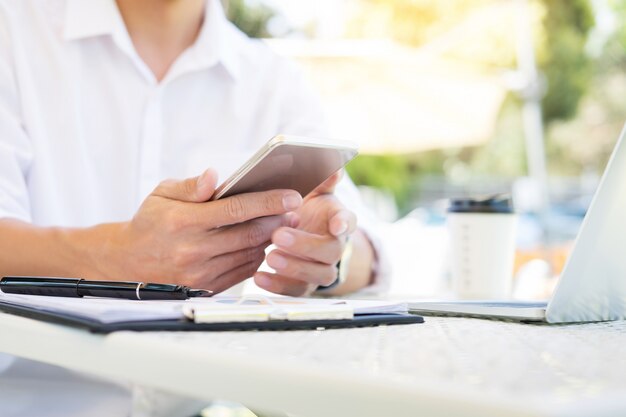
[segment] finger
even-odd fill
[[[357,220],[356,215],[352,212],[345,209],[341,209],[330,218],[329,223],[329,232],[334,236],[338,237],[351,234],[356,230],[357,224]]]
[[[288,213],[284,215],[265,217],[248,221],[243,223],[222,228],[218,228],[212,239],[206,239],[206,253],[224,254],[248,248],[256,247],[265,243],[269,243],[273,232],[280,227],[285,226],[291,226],[293,223],[293,213]]]
[[[299,215],[295,212],[291,212],[289,213],[288,213],[290,221],[290,222],[287,226],[292,228],[296,228],[299,226],[301,219]]]
[[[258,272],[254,274],[254,282],[261,288],[274,293],[289,296],[299,297],[308,295],[314,291],[317,287],[302,281],[296,280],[278,275],[264,272]]]
[[[343,169],[340,169],[332,175],[321,184],[315,188],[312,194],[314,195],[319,194],[331,194],[335,191],[336,186],[341,179],[343,175]]]
[[[212,228],[241,223],[252,219],[269,216],[284,214],[298,209],[302,203],[302,198],[299,193],[292,190],[272,190],[270,191],[242,194],[206,203],[196,209],[198,215],[208,228]]]
[[[221,275],[207,284],[207,289],[211,290],[215,294],[217,294],[228,289],[234,285],[236,285],[245,280],[253,276],[263,262],[263,259],[259,259],[237,267]]]
[[[265,250],[269,244],[269,242],[255,247],[245,249],[234,252],[228,253],[212,258],[205,263],[203,267],[204,271],[203,278],[210,276],[216,279],[230,271],[249,263],[258,261],[263,262],[265,259]]]
[[[218,173],[214,170],[210,168],[199,176],[182,180],[166,180],[160,183],[153,192],[152,195],[180,201],[191,202],[201,202],[208,201],[215,189],[217,183]]]
[[[273,250],[267,257],[267,262],[269,266],[275,270],[279,275],[305,282],[310,284],[328,286],[335,281],[337,276],[337,268],[335,264],[327,264],[299,258],[278,250]]]
[[[296,229],[281,227],[272,234],[272,242],[282,251],[301,258],[315,261],[327,264],[335,264],[341,257],[343,246],[342,242],[335,237],[327,235],[319,235]]]

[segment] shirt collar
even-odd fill
[[[114,0],[92,0],[88,1],[80,0],[67,0],[65,14],[64,35],[64,39],[69,41],[104,35],[112,35],[119,29],[119,24],[122,23],[118,8]]]
[[[203,25],[196,41],[186,52],[192,56],[192,61],[197,68],[208,68],[218,63],[222,64],[229,74],[235,79],[239,78],[241,71],[241,65],[238,51],[241,46],[242,34],[232,26],[226,17],[220,0],[207,0],[205,10],[205,15]]]
[[[196,41],[184,54],[190,54],[190,62],[184,67],[188,70],[208,68],[220,63],[235,80],[239,77],[241,64],[237,50],[243,36],[230,24],[225,15],[220,0],[207,0],[203,25]],[[70,41],[106,35],[111,35],[120,48],[128,52],[135,52],[115,0],[67,0],[65,15],[64,33],[64,39]]]

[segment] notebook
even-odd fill
[[[0,311],[46,321],[85,328],[96,333],[107,333],[118,330],[280,330],[330,328],[368,326],[388,324],[421,323],[423,318],[408,313],[408,305],[404,303],[364,300],[314,299],[283,297],[249,297],[241,298],[225,296],[179,301],[144,301],[98,298],[73,298],[7,294],[0,293]]]
[[[412,312],[428,314],[464,315],[557,323],[588,322],[626,319],[626,257],[624,253],[624,238],[626,231],[626,125],[616,145],[582,225],[571,253],[552,297],[548,302],[536,303],[503,301],[411,302],[409,306]]]

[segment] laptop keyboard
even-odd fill
[[[427,317],[424,324],[316,331],[271,332],[168,333],[154,334],[155,339],[168,339],[186,349],[196,349],[206,355],[230,353],[274,364],[279,368],[327,369],[330,379],[335,372],[354,372],[357,382],[361,377],[418,387],[437,387],[456,392],[526,404],[535,403],[540,406],[561,405],[581,399],[612,399],[615,393],[623,401],[626,384],[626,321],[569,325],[528,324],[465,318]]]

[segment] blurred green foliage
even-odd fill
[[[616,70],[623,73],[626,63],[626,24],[623,23],[626,21],[626,1],[620,0],[607,0],[614,14],[617,24],[616,30],[604,46],[601,54],[595,67],[596,71],[603,73],[615,71]]]
[[[586,52],[591,58],[591,67],[592,77],[575,117],[569,120],[552,122],[548,127],[546,143],[550,172],[560,175],[578,176],[582,173],[600,175],[605,167],[617,139],[623,127],[626,110],[626,73],[624,69],[626,65],[626,2],[619,0],[608,0],[597,4],[600,21],[604,23],[601,30],[595,31],[586,46]]]
[[[400,206],[406,205],[409,192],[407,188],[412,182],[412,175],[414,170],[411,160],[403,155],[385,154],[387,155],[360,155],[349,164],[346,169],[353,181],[357,184],[370,186],[388,191],[395,197],[396,203]]]
[[[242,0],[224,0],[225,11],[228,19],[247,35],[253,38],[266,38],[271,36],[267,28],[268,23],[275,13],[270,7],[258,2],[251,3],[250,1]]]
[[[568,119],[575,115],[581,98],[587,92],[592,76],[592,67],[589,56],[585,52],[585,46],[589,32],[594,23],[593,11],[588,0],[544,0],[546,11],[543,21],[543,42],[539,49],[539,62],[541,70],[547,79],[548,89],[542,103],[544,120],[548,123],[558,119]]]
[[[411,209],[411,202],[419,188],[417,180],[421,177],[417,174],[439,174],[444,161],[449,157],[444,150],[434,150],[423,153],[410,155],[398,154],[368,155],[360,155],[349,164],[346,169],[355,184],[371,186],[391,193],[394,197],[399,211],[403,214]]]

